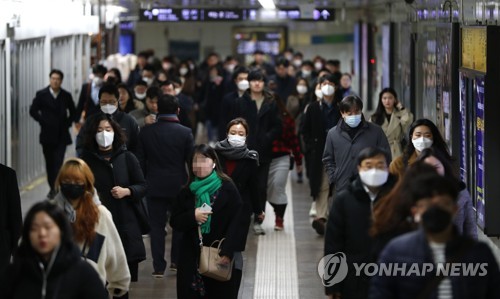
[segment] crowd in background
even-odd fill
[[[455,161],[435,124],[426,119],[414,120],[413,114],[401,104],[394,89],[387,87],[380,92],[377,109],[369,116],[363,113],[364,100],[351,90],[351,75],[340,71],[340,62],[317,56],[308,61],[301,53],[288,49],[272,60],[259,50],[253,54],[253,62],[245,65],[230,55],[224,59],[212,52],[198,65],[191,59],[181,60],[169,55],[159,60],[151,51],[137,53],[137,66],[124,79],[118,69],[95,65],[89,82],[84,82],[76,106],[70,94],[61,88],[63,72],[51,70],[49,86],[37,92],[29,112],[41,127],[40,142],[44,153],[50,190],[46,202],[35,205],[28,214],[22,232],[20,212],[13,212],[8,248],[2,255],[2,282],[11,285],[6,298],[27,298],[29,292],[39,292],[45,298],[89,292],[89,296],[127,298],[130,283],[138,280],[138,264],[147,258],[142,235],[149,234],[155,278],[162,278],[167,268],[165,257],[166,224],[170,222],[172,235],[169,270],[177,271],[177,298],[237,298],[242,276],[244,251],[249,228],[257,235],[267,234],[262,225],[268,201],[274,210],[274,231],[283,231],[288,198],[285,190],[290,170],[295,169],[297,183],[308,182],[312,201],[310,211],[312,229],[325,238],[324,254],[345,253],[350,271],[345,281],[333,285],[325,278],[325,293],[331,298],[408,298],[419,293],[425,298],[433,294],[439,298],[497,298],[498,292],[493,286],[500,281],[497,265],[489,249],[476,241],[477,231],[471,198],[464,183],[458,179]],[[465,287],[472,277],[446,277],[435,281],[428,276],[407,280],[403,277],[367,277],[354,275],[353,263],[386,262],[443,262],[451,260],[488,263],[488,279],[474,281],[474,289]],[[200,239],[206,244],[222,239],[219,264],[232,267],[231,280],[222,282],[202,275],[197,271]],[[64,161],[66,146],[72,143],[69,130],[73,123],[78,131],[75,143],[77,157]],[[8,190],[14,211],[18,209],[18,190]],[[73,262],[81,255],[88,262]],[[11,253],[14,260],[5,272]],[[65,283],[74,284],[77,292]]]

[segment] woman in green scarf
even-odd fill
[[[222,244],[220,253],[221,259],[220,264],[230,265],[236,247],[239,224],[238,215],[242,205],[242,201],[239,192],[230,178],[222,172],[218,157],[214,149],[204,144],[195,147],[190,167],[190,181],[180,193],[174,206],[170,223],[173,228],[184,233],[181,241],[177,277],[177,298],[233,298],[232,293],[233,281],[221,282],[198,274],[198,261],[200,253],[200,241],[198,235],[198,226],[200,226],[204,245],[212,244],[216,240],[226,239]],[[211,211],[201,208],[204,204],[210,206]]]

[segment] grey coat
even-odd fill
[[[454,219],[454,223],[460,233],[476,240],[478,239],[477,226],[476,224],[474,211],[472,205],[472,200],[468,191],[464,185],[462,190],[459,192],[457,201],[458,209],[457,213]]]
[[[351,179],[357,172],[357,157],[360,151],[368,147],[377,147],[385,151],[390,155],[391,151],[387,138],[382,129],[377,125],[364,121],[360,125],[362,126],[352,140],[347,132],[342,129],[344,120],[342,118],[337,125],[328,132],[322,160],[324,164],[328,177],[330,185],[334,184],[336,192],[339,192],[347,187]]]

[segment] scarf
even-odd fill
[[[64,211],[68,218],[71,223],[74,223],[76,220],[76,211],[71,204],[64,196],[62,192],[58,192],[55,198],[51,201],[64,210]],[[93,197],[93,201],[96,205],[100,205],[101,203],[98,196],[97,191],[94,187]]]
[[[201,207],[205,202],[207,205],[211,205],[210,196],[214,194],[222,185],[222,181],[217,174],[215,170],[207,177],[202,179],[196,178],[194,180],[189,186],[190,190],[196,195],[196,208]],[[207,221],[201,225],[201,230],[204,235],[210,233],[211,215],[208,215]]]
[[[246,145],[239,147],[235,147],[228,143],[227,138],[216,143],[214,148],[217,152],[217,153],[221,155],[225,158],[229,160],[238,160],[246,158],[256,160],[258,165],[259,160],[259,156],[257,151],[253,150],[249,150]]]

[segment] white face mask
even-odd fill
[[[316,89],[315,92],[316,97],[319,99],[323,98],[323,93],[320,89]]]
[[[321,87],[321,92],[322,90],[323,95],[328,96],[334,95],[333,94],[335,90],[335,88],[333,86],[329,85],[325,85]]]
[[[420,152],[427,148],[430,148],[433,144],[433,140],[428,138],[422,137],[416,139],[412,139],[412,143],[415,149]]]
[[[344,121],[349,127],[354,128],[355,128],[361,123],[362,119],[361,114],[356,114],[358,115],[351,115],[345,116]]]
[[[229,64],[228,66],[227,64],[226,70],[231,73],[233,73],[236,66],[235,64]]]
[[[108,148],[111,144],[112,145],[114,138],[114,132],[102,131],[103,132],[98,132],[96,135],[96,141],[100,147],[104,148]]]
[[[149,87],[153,82],[153,79],[152,78],[144,77],[141,79],[146,82]]]
[[[188,72],[188,68],[184,67],[183,67],[179,69],[179,72],[181,76],[185,76]]]
[[[302,69],[302,74],[305,78],[306,77],[310,76],[312,72],[310,70],[306,69]]]
[[[108,104],[101,106],[101,111],[106,114],[112,114],[117,110],[117,106],[109,104]]]
[[[246,137],[245,136],[235,135],[228,135],[228,138],[227,138],[230,145],[234,147],[239,147],[244,146],[246,141]]]
[[[181,93],[182,89],[183,88],[175,88],[175,95],[179,95]]]
[[[359,173],[361,181],[366,185],[370,187],[379,187],[386,183],[389,175],[388,171],[372,168],[372,169],[365,171],[360,171]]]
[[[315,69],[318,71],[322,69],[323,68],[323,64],[320,62],[316,62],[314,65]]]
[[[146,95],[146,93],[139,93],[135,92],[135,95],[137,99],[141,100],[145,99]]]
[[[293,65],[296,67],[300,67],[302,64],[302,60],[296,59],[298,60],[293,60]]]
[[[303,85],[297,85],[297,87],[296,88],[298,93],[301,94],[305,94],[307,91],[307,87]]]
[[[95,86],[99,86],[102,85],[103,81],[103,79],[99,77],[95,76],[97,77],[95,77],[92,79]]]
[[[249,82],[248,80],[242,80],[238,82],[237,86],[240,91],[244,91],[248,89],[250,87]]]

